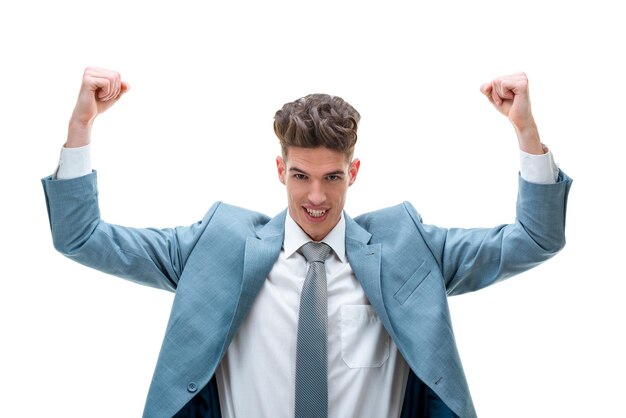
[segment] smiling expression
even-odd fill
[[[276,158],[279,180],[286,186],[288,198],[288,209],[291,217],[309,237],[315,241],[321,241],[339,222],[345,203],[348,187],[352,185],[356,179],[360,164],[358,159],[348,162],[344,153],[326,148],[312,148],[290,147],[284,158],[280,157]]]

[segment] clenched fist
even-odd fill
[[[528,81],[526,74],[522,72],[503,76],[482,85],[480,89],[498,111],[507,117],[513,125],[516,131],[521,149],[526,152],[534,154],[541,154],[546,151],[545,147],[541,144],[537,128],[532,114],[529,94]]]
[[[74,147],[83,146],[89,143],[91,126],[96,117],[105,111],[118,101],[122,95],[128,91],[130,87],[129,84],[121,80],[121,76],[118,72],[106,69],[94,67],[88,67],[83,74],[82,82],[76,105],[72,114],[70,121],[68,135],[68,139],[65,145],[67,147]]]

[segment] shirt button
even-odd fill
[[[190,382],[187,387],[187,390],[192,393],[197,391],[197,384],[194,382]]]

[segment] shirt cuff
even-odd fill
[[[90,145],[88,144],[82,147],[68,148],[63,147],[61,151],[58,167],[53,178],[60,179],[71,179],[80,177],[91,173],[92,171]]]
[[[520,175],[525,180],[532,183],[543,184],[553,184],[557,182],[559,170],[557,165],[554,161],[552,153],[548,150],[545,154],[539,155],[530,154],[520,150]]]

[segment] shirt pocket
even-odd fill
[[[378,316],[370,305],[343,305],[341,308],[341,350],[343,360],[349,368],[366,368],[381,367],[389,357],[390,343],[390,338],[383,326]]]

